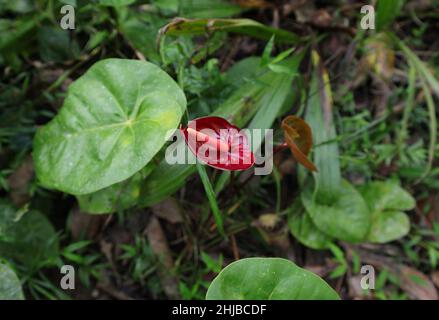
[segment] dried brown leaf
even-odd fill
[[[94,239],[98,234],[108,217],[108,215],[93,215],[86,213],[81,212],[78,207],[77,207],[72,210],[71,214],[71,218],[70,229],[73,239],[77,240],[81,238],[84,239]]]
[[[158,217],[168,221],[169,222],[173,224],[180,223],[183,221],[182,217],[181,208],[178,203],[174,198],[169,198],[153,206],[152,209],[153,213]]]
[[[302,119],[296,116],[290,115],[285,118],[282,122],[282,128],[284,131],[284,139],[291,151],[296,160],[308,169],[312,171],[317,171],[317,169],[313,163],[307,158],[312,146],[312,132],[310,126]]]
[[[171,251],[168,245],[167,239],[158,219],[154,216],[152,216],[150,221],[145,230],[145,233],[148,239],[150,245],[153,252],[159,259],[160,263],[163,267],[158,268],[158,275],[160,279],[163,289],[166,295],[170,299],[179,299],[178,279],[172,274],[172,270],[174,267],[174,263]]]
[[[32,158],[29,155],[23,162],[8,178],[8,184],[10,188],[10,194],[12,202],[16,205],[20,207],[30,200],[30,196],[28,190],[28,186],[34,175],[34,167]]]

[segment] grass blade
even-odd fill
[[[216,200],[216,195],[213,188],[211,184],[204,165],[197,163],[197,167],[198,173],[202,182],[213,214],[218,230],[220,234],[225,235],[224,230],[222,213],[221,213]]]

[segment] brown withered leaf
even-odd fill
[[[353,298],[354,299],[359,299],[370,298],[371,294],[369,290],[363,290],[361,287],[361,280],[363,276],[364,275],[356,275],[348,278],[348,284],[349,296]]]
[[[93,215],[86,213],[81,212],[77,206],[71,211],[71,218],[70,229],[73,239],[81,239],[79,238],[88,239],[94,239],[98,234],[105,222],[108,218],[108,215]]]
[[[310,20],[310,21],[313,25],[318,27],[321,28],[325,28],[329,27],[332,23],[332,18],[328,11],[324,9],[320,9],[311,13]]]
[[[8,184],[10,188],[10,194],[12,202],[16,205],[20,207],[30,200],[30,196],[28,190],[28,186],[34,175],[34,167],[32,158],[29,155],[23,162],[8,178]]]
[[[437,287],[439,288],[439,271],[434,271],[433,273],[432,271],[431,277],[433,282],[436,286]]]
[[[166,295],[169,299],[179,299],[178,279],[173,275],[172,270],[174,267],[174,263],[171,251],[168,245],[167,239],[158,219],[153,215],[144,232],[147,237],[152,250],[159,260],[161,265],[158,269],[158,275],[164,291]]]
[[[312,171],[317,171],[317,169],[313,163],[307,158],[312,146],[312,132],[310,126],[302,119],[292,115],[288,115],[282,122],[282,128],[284,132],[284,139],[291,151],[296,160],[308,169]]]
[[[254,225],[265,229],[272,230],[277,226],[280,220],[278,215],[273,213],[266,213],[268,214],[263,214],[258,217],[258,219],[252,224]]]
[[[267,213],[259,216],[256,220],[252,222],[252,226],[256,227],[266,242],[268,244],[286,251],[290,248],[289,233],[287,226],[286,226],[276,213]]]
[[[407,293],[410,298],[416,300],[438,300],[438,294],[434,285],[426,275],[415,269],[406,265],[397,263],[393,258],[362,249],[361,247],[356,247],[356,251],[360,256],[361,261],[365,263],[370,264],[380,269],[385,269],[397,276],[400,280],[400,288]],[[349,251],[350,246],[345,246]]]
[[[438,294],[435,287],[428,277],[421,272],[413,268],[404,265],[400,265],[398,269],[401,280],[401,288],[409,295],[411,299],[424,300],[438,300]]]
[[[395,58],[395,54],[393,50],[389,45],[390,41],[385,34],[379,34],[371,38],[367,41],[365,47],[366,53],[363,59],[362,63],[364,63],[368,70],[376,75],[380,78],[386,81],[390,80],[393,74],[394,70]]]
[[[164,219],[173,224],[180,223],[183,221],[181,212],[181,208],[178,203],[174,198],[169,198],[151,207],[154,214],[155,215],[160,218]]]
[[[273,7],[273,4],[264,0],[234,0],[235,3],[244,8],[259,8],[263,9],[266,8]]]

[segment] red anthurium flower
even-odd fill
[[[254,156],[249,147],[247,137],[241,130],[224,119],[220,117],[203,117],[189,121],[187,128],[179,128],[189,148],[195,155],[197,159],[208,165],[218,169],[235,171],[236,170],[246,170],[253,166],[254,162]]]

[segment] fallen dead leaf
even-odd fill
[[[81,238],[84,239],[94,239],[98,234],[108,217],[108,215],[93,215],[81,212],[79,208],[75,207],[71,213],[71,218],[70,229],[73,239],[77,240]]]
[[[264,0],[234,0],[238,5],[244,8],[259,8],[263,9],[264,8],[268,8],[273,6],[274,5]]]
[[[168,221],[169,222],[173,224],[180,223],[183,221],[182,217],[181,208],[178,203],[174,198],[169,198],[153,206],[152,209],[153,213],[158,217]]]
[[[320,28],[325,28],[329,27],[332,23],[332,18],[328,11],[324,9],[320,9],[313,12],[312,13],[310,17],[310,22],[314,25]]]
[[[361,288],[361,279],[364,277],[361,275],[355,275],[357,276],[352,276],[348,278],[348,280],[349,296],[353,298],[354,299],[359,299],[370,298],[371,294],[369,290],[366,291]]]
[[[150,245],[153,252],[159,259],[160,263],[163,267],[158,268],[158,275],[160,279],[163,289],[166,295],[170,299],[179,299],[178,279],[172,274],[172,270],[174,267],[174,262],[172,256],[171,250],[169,248],[168,243],[163,230],[158,219],[154,216],[152,216],[150,221],[145,230],[144,233],[147,237]]]
[[[400,280],[400,288],[407,293],[410,298],[416,300],[438,300],[438,294],[433,284],[427,276],[420,271],[406,265],[397,263],[393,258],[367,251],[360,247],[356,247],[355,250],[359,255],[362,262],[372,265],[379,269],[385,269],[397,276]],[[350,246],[345,246],[349,251]]]
[[[10,188],[10,194],[12,202],[17,206],[20,207],[30,200],[30,196],[28,190],[28,186],[34,175],[34,167],[32,157],[28,156],[23,162],[8,178],[8,184]]]
[[[432,280],[433,282],[436,286],[437,287],[439,288],[439,271],[434,271],[431,275]]]
[[[421,272],[413,268],[403,265],[399,265],[398,269],[401,280],[401,288],[408,294],[411,299],[424,300],[438,300],[438,294],[433,284],[427,276]]]
[[[277,215],[272,213],[259,215],[259,218],[252,222],[252,226],[256,227],[259,231],[261,235],[268,244],[286,251],[291,247],[288,228],[284,222]]]

